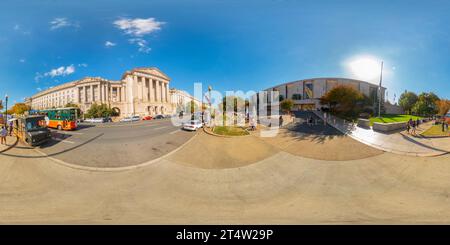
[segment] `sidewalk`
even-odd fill
[[[448,153],[450,152],[450,140],[447,138],[434,139],[411,136],[404,132],[396,132],[388,134],[374,131],[370,129],[361,128],[352,123],[336,117],[328,115],[328,124],[345,134],[363,143],[384,151],[403,155],[416,156],[436,156]],[[314,111],[316,115],[323,119],[323,115],[322,112]]]
[[[8,136],[6,137],[7,145],[1,144],[0,145],[0,153],[4,152],[15,146],[15,145],[17,142],[17,138],[15,137]]]

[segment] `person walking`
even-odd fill
[[[282,127],[283,125],[283,118],[280,114],[279,119],[279,127]]]
[[[416,135],[416,122],[414,121],[412,121],[412,134],[415,135]]]
[[[411,125],[409,121],[406,123],[407,133],[410,134]]]
[[[6,141],[7,131],[5,127],[6,126],[2,126],[0,130],[0,138],[1,144],[2,144],[6,145]]]
[[[411,117],[408,122],[407,131],[408,129],[408,134],[409,134],[412,127],[413,122]]]
[[[12,136],[13,130],[13,121],[10,121],[9,124],[9,136]]]

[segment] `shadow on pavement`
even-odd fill
[[[26,156],[13,154],[9,154],[1,153],[1,155],[13,157],[26,158],[43,158],[56,156],[70,151],[74,150],[91,142],[104,135],[103,133],[100,134],[86,141],[81,144],[75,146],[64,150],[59,152],[54,153],[43,156]],[[47,144],[51,144],[51,142],[49,142],[45,144],[40,146],[39,148],[41,148],[50,147],[45,145]]]

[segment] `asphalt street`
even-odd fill
[[[64,131],[52,130],[52,140],[46,144],[40,146],[34,149],[46,155],[63,161],[67,163],[92,167],[124,167],[144,163],[162,156],[176,149],[192,137],[196,133],[181,130],[180,127],[173,126],[170,119],[121,123],[89,124],[82,123],[76,131]]]

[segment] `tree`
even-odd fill
[[[106,104],[99,104],[101,105],[96,104],[92,104],[88,111],[85,113],[85,117],[88,118],[97,118],[114,116],[116,113],[113,109],[109,108]]]
[[[438,110],[438,115],[444,116],[445,115],[450,111],[450,100],[441,99],[441,100],[436,101],[436,105]]]
[[[415,93],[406,91],[403,93],[402,93],[399,99],[399,104],[402,109],[409,114],[411,114],[413,106],[415,105],[418,100],[418,96]]]
[[[226,124],[226,112],[230,112],[237,113],[238,109],[243,109],[245,108],[245,99],[242,98],[237,96],[226,96],[222,98],[222,103],[219,103],[219,108],[221,108],[223,112],[223,122],[225,126]],[[235,116],[234,124],[237,124],[237,119]],[[241,107],[242,105],[242,108],[237,108],[240,107]],[[230,102],[231,100],[231,104]]]
[[[30,109],[32,108],[24,103],[16,103],[9,111],[8,109],[8,113],[19,115],[23,115],[26,111],[32,110]]]
[[[281,110],[284,112],[290,112],[292,110],[294,103],[291,99],[285,99],[287,100],[283,100],[280,104]]]
[[[331,113],[335,114],[342,117],[351,118],[356,118],[363,109],[367,106],[372,106],[369,98],[351,86],[347,85],[338,85],[326,93],[320,100],[322,105],[329,105]]]
[[[439,97],[433,93],[432,92],[428,93],[423,92],[418,96],[418,100],[417,101],[412,108],[411,111],[418,115],[428,116],[436,114],[438,112],[438,108],[435,102],[439,100]]]

